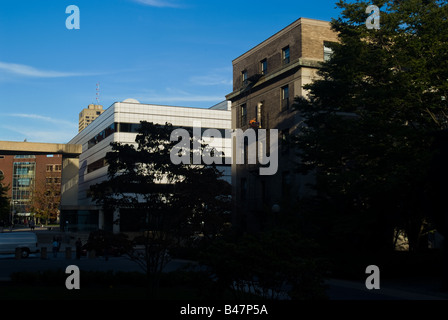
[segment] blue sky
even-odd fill
[[[339,10],[335,8],[335,0],[305,0],[262,1],[166,0],[1,0],[0,5],[0,140],[65,143],[77,134],[79,112],[89,104],[97,102],[97,84],[99,84],[99,103],[107,108],[115,102],[134,97],[142,103],[198,107],[209,107],[225,99],[225,95],[232,91],[232,60],[299,18],[303,17],[330,21],[338,16]],[[66,29],[66,21],[70,14],[65,11],[69,5],[76,5],[80,12],[80,29]]]

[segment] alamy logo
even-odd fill
[[[190,133],[185,129],[175,129],[171,134],[170,140],[173,142],[179,141],[170,152],[170,158],[173,164],[203,164],[207,165],[216,164],[257,164],[257,158],[260,165],[259,172],[260,175],[274,175],[278,169],[278,129],[269,129],[269,149],[267,143],[267,129],[259,129],[255,130],[251,128],[243,132],[243,129],[229,130],[225,130],[225,138],[218,129],[207,129],[202,133],[201,122],[194,122],[193,127],[193,141],[191,146],[190,139]],[[217,141],[223,146],[227,140],[231,142],[232,151],[230,155],[223,154],[212,147],[201,149],[201,142],[211,145]]]
[[[71,29],[80,29],[80,12],[79,8],[75,5],[69,5],[68,7],[67,5],[66,12],[67,14],[71,14],[66,20],[66,28],[70,30]]]
[[[365,23],[368,30],[369,29],[374,29],[379,30],[380,28],[380,10],[378,6],[374,5],[369,5],[366,9],[366,13],[370,14]]]
[[[65,284],[67,289],[70,290],[76,289],[80,289],[80,268],[75,265],[69,265],[66,269],[65,274],[70,274],[67,278]]]

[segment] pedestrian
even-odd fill
[[[76,246],[76,258],[79,260],[81,258],[82,246],[82,242],[80,238],[79,237],[75,244]]]
[[[35,226],[35,221],[34,220],[30,220],[29,225],[31,230],[34,230]]]
[[[53,255],[54,259],[55,258],[57,257],[57,253],[59,250],[59,243],[55,236],[53,239],[52,247]]]

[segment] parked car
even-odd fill
[[[21,256],[26,259],[30,253],[35,253],[39,252],[38,244],[38,240],[36,234],[32,232],[5,232],[0,234],[0,254],[10,254],[15,253],[18,247],[21,251]]]

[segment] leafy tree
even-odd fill
[[[58,219],[60,202],[61,185],[54,180],[54,178],[51,178],[51,182],[41,182],[41,185],[36,187],[33,193],[30,211],[35,215],[33,216],[41,221],[45,221],[46,226],[50,221],[56,221],[57,217]]]
[[[7,195],[8,189],[9,191],[9,186],[5,186],[1,183],[4,179],[4,175],[0,175],[0,221],[4,221],[5,223],[10,220],[9,219],[10,209],[10,200],[8,196]]]
[[[296,105],[305,118],[303,129],[296,140],[301,160],[299,172],[315,174],[315,186],[314,212],[321,216],[325,215],[328,223],[324,222],[327,238],[336,245],[386,250],[393,248],[393,232],[397,229],[404,230],[409,238],[411,251],[426,243],[420,240],[432,223],[428,211],[428,201],[430,193],[429,174],[436,149],[431,148],[436,133],[446,129],[448,125],[447,99],[448,95],[448,10],[446,1],[430,0],[411,0],[405,1],[383,0],[374,2],[380,9],[380,30],[369,30],[366,26],[366,8],[371,1],[358,1],[351,3],[340,1],[336,4],[342,10],[341,17],[332,20],[332,27],[339,35],[339,42],[331,45],[334,53],[330,60],[323,63],[319,73],[319,79],[306,87],[309,91],[308,98],[296,98]]]
[[[104,207],[106,212],[120,208],[121,222],[125,219],[133,219],[132,225],[138,225],[143,233],[140,243],[144,245],[144,250],[137,250],[129,253],[131,257],[143,267],[151,282],[151,288],[157,289],[159,276],[168,261],[169,250],[186,242],[193,236],[199,235],[207,239],[215,237],[223,231],[230,206],[227,196],[231,194],[230,185],[222,178],[222,173],[213,165],[176,165],[171,161],[170,152],[179,141],[169,141],[174,128],[171,124],[159,125],[146,122],[141,122],[135,145],[113,143],[111,152],[107,153],[106,158],[108,165],[108,180],[91,187],[93,198]],[[201,152],[205,146],[201,145],[201,150],[190,149],[190,157],[195,152]],[[190,133],[190,147],[194,139]]]

